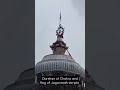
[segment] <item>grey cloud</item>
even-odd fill
[[[78,12],[80,16],[85,16],[85,0],[71,0],[72,3],[74,7]]]

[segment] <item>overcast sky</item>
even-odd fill
[[[56,36],[56,30],[58,27],[59,23],[59,19],[60,11],[61,11],[62,18],[62,22],[61,22],[63,27],[65,28],[64,39],[63,39],[66,44],[70,48],[68,49],[75,61],[79,63],[84,69],[85,65],[85,0],[35,0],[35,64],[42,60],[42,59],[45,55],[52,54],[52,51],[49,46],[53,44],[52,43],[56,41],[57,37]]]

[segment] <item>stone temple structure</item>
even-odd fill
[[[35,68],[28,69],[21,73],[17,80],[13,83],[4,88],[4,90],[103,90],[105,89],[96,84],[94,80],[89,73],[85,70],[76,62],[75,61],[72,57],[69,52],[67,53],[70,55],[66,55],[65,52],[68,51],[68,47],[67,46],[63,39],[64,29],[61,24],[61,23],[59,23],[59,26],[57,30],[56,29],[57,40],[49,47],[52,49],[53,53],[48,55],[44,56],[42,60],[35,65]],[[80,84],[74,85],[44,85],[40,84],[41,78],[43,76],[76,76],[80,78]],[[61,13],[60,15],[60,22],[61,22]]]
[[[60,23],[58,29],[56,30],[57,40],[50,46],[51,50],[52,48],[53,54],[51,54],[44,56],[42,60],[36,64],[35,69],[35,75],[36,75],[35,79],[36,79],[35,81],[38,86],[40,86],[39,84],[41,76],[79,76],[81,79],[81,85],[75,86],[75,87],[71,85],[68,87],[69,86],[64,86],[63,89],[61,89],[58,87],[60,89],[54,88],[56,87],[52,88],[51,86],[53,85],[49,85],[52,90],[69,90],[73,89],[78,90],[79,88],[79,90],[83,88],[84,86],[83,87],[85,73],[84,69],[76,62],[75,61],[70,54],[69,52],[69,55],[65,55],[65,52],[68,51],[68,48],[66,44],[63,39],[64,29],[61,24],[62,23]],[[61,13],[60,15],[60,20],[61,22]],[[43,87],[45,88],[44,85]],[[47,90],[46,88],[45,90]]]

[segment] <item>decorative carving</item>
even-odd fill
[[[56,35],[59,37],[62,37],[63,39],[64,29],[61,25],[61,23],[56,31]]]

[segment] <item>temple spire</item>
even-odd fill
[[[67,44],[63,42],[65,41],[61,40],[63,39],[64,29],[61,24],[61,17],[62,19],[61,15],[61,11],[60,14],[59,21],[60,19],[59,24],[59,26],[57,30],[56,29],[57,41],[54,43],[52,43],[54,44],[49,47],[53,50],[53,54],[65,54],[65,51],[69,48],[65,45]]]
[[[61,38],[62,39],[63,38],[64,30],[64,29],[61,24],[61,20],[62,16],[61,15],[61,11],[60,13],[59,22],[59,26],[57,30],[56,31],[57,38]]]

